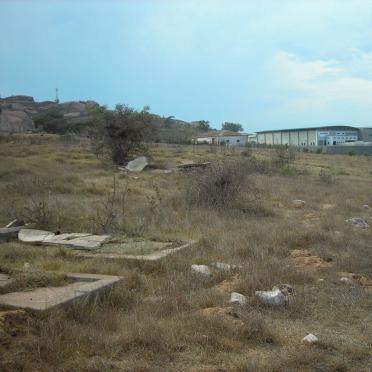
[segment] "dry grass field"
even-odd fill
[[[0,244],[0,272],[8,273],[15,279],[8,290],[23,290],[43,286],[65,284],[67,272],[121,275],[125,279],[108,292],[70,306],[41,313],[26,312],[2,328],[0,323],[0,370],[15,371],[372,371],[372,278],[372,208],[372,157],[297,153],[293,164],[277,165],[275,150],[253,150],[253,154],[201,146],[152,145],[148,148],[151,168],[139,173],[126,173],[96,159],[88,142],[67,142],[58,137],[31,137],[0,143],[0,225],[4,226],[15,217],[22,218],[36,227],[53,231],[108,233],[114,236],[158,240],[196,240],[195,246],[155,263],[136,263],[123,260],[85,259],[76,257],[69,249],[27,245],[15,241]],[[218,163],[221,171],[230,166],[229,177],[236,178],[236,189],[232,198],[224,200],[225,195],[216,195],[217,200],[224,199],[221,206],[208,205],[200,183],[214,194],[213,179],[204,175],[205,170],[164,174],[153,172],[158,168],[170,168],[189,161]],[[267,307],[256,301],[255,290],[268,290],[280,283],[288,283],[296,289],[295,302],[283,307]],[[214,269],[209,277],[198,276],[190,270],[191,264],[210,264],[217,261],[242,266],[227,273]],[[232,290],[249,297],[247,306],[230,305],[229,300]],[[349,217],[363,217],[371,226],[363,230],[344,221]],[[320,342],[310,345],[300,341],[309,333],[315,334]],[[340,281],[340,273],[360,274],[349,281]],[[303,208],[294,208],[291,203],[296,198],[306,202]]]

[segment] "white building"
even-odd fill
[[[248,134],[240,133],[225,130],[219,131],[211,132],[206,135],[202,137],[198,137],[194,139],[194,143],[201,144],[211,144],[231,146],[245,146],[248,141]]]

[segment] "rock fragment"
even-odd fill
[[[210,276],[211,274],[209,267],[205,265],[198,265],[194,264],[190,266],[192,267],[191,268],[192,272],[200,274],[206,276]]]
[[[140,156],[142,157],[137,157],[137,158],[129,162],[128,163],[125,168],[130,171],[133,172],[139,172],[143,170],[148,164],[148,161],[146,157],[144,156]]]
[[[318,338],[313,334],[311,333],[309,334],[302,339],[302,341],[307,343],[312,344],[318,342]]]
[[[247,297],[239,293],[235,292],[233,292],[232,294],[231,292],[230,303],[240,304],[239,305],[243,306],[247,304],[248,303],[247,298]]]
[[[256,291],[255,293],[256,297],[262,304],[275,306],[279,306],[287,304],[292,300],[294,295],[294,291],[293,287],[287,284],[281,284],[283,285],[274,286],[271,291]]]

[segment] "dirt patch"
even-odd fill
[[[331,263],[324,260],[318,256],[314,255],[313,255],[307,250],[295,249],[297,250],[292,250],[290,253],[289,258],[295,265],[296,266],[305,268],[313,270],[320,268],[326,268],[331,266]]]
[[[209,318],[216,318],[227,324],[231,325],[235,327],[240,327],[244,326],[244,322],[240,319],[239,320],[239,316],[233,307],[209,307],[211,308],[200,309],[202,310],[197,310],[195,313],[202,316]]]
[[[216,289],[222,293],[230,293],[234,291],[239,287],[242,282],[238,275],[236,275],[231,278],[224,280],[218,284],[214,287]]]
[[[334,204],[325,203],[321,205],[321,207],[324,211],[325,210],[333,209],[337,206]]]
[[[372,289],[372,278],[370,278],[367,276],[360,274],[344,272],[340,272],[337,274],[341,277],[345,277],[360,285],[364,287],[369,287],[369,289]]]

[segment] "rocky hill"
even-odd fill
[[[17,133],[36,131],[35,120],[36,118],[45,113],[54,112],[61,116],[69,124],[85,123],[91,121],[92,109],[99,106],[95,101],[74,101],[61,103],[50,101],[36,102],[33,97],[19,95],[17,96],[12,96],[0,99],[0,132]]]

